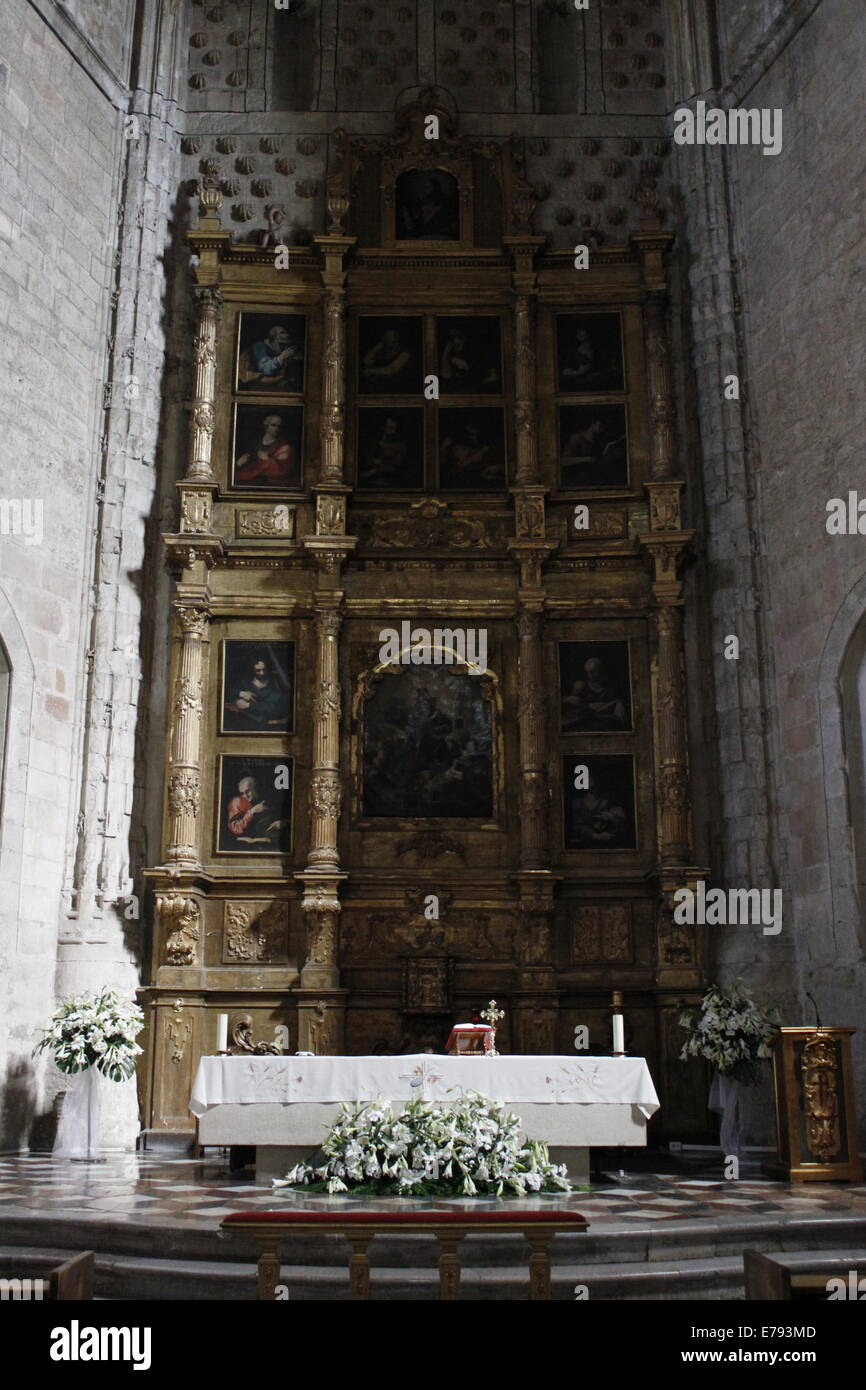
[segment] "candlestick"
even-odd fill
[[[614,1055],[624,1055],[625,1051],[624,1042],[624,1018],[622,1012],[623,996],[621,991],[614,991],[612,997],[612,1051]]]
[[[228,1013],[220,1013],[217,1017],[217,1053],[226,1053],[228,1040]]]

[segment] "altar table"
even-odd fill
[[[286,1169],[320,1145],[326,1132],[339,1116],[341,1103],[388,1099],[396,1110],[412,1098],[446,1104],[470,1089],[503,1104],[520,1118],[526,1137],[546,1141],[554,1162],[565,1162],[573,1179],[587,1180],[589,1147],[646,1146],[646,1123],[660,1106],[645,1059],[637,1057],[509,1056],[454,1057],[418,1054],[392,1057],[372,1056],[210,1056],[202,1058],[193,1085],[189,1108],[198,1121],[198,1140],[201,1145],[256,1146],[256,1175],[262,1181],[285,1174]]]

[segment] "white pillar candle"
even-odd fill
[[[227,1052],[228,1032],[228,1013],[220,1013],[217,1017],[217,1053]]]
[[[616,1013],[612,1015],[613,1041],[613,1053],[624,1053],[624,1019],[622,1014]]]

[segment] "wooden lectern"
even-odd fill
[[[862,1181],[863,1173],[860,1161],[851,1054],[851,1037],[857,1030],[853,1027],[782,1027],[772,1040],[777,1134],[777,1161],[763,1166],[768,1175],[794,1182],[821,1181]]]

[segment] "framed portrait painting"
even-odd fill
[[[622,328],[622,321],[619,313],[612,312],[557,314],[556,322],[558,391],[563,394],[622,392],[625,388]]]
[[[566,850],[634,850],[637,846],[635,804],[634,760],[631,755],[591,755],[576,753],[562,757],[564,841]]]
[[[239,322],[237,364],[237,392],[298,394],[303,393],[306,343],[306,316],[299,314],[283,314],[241,313]]]
[[[231,486],[238,489],[268,492],[295,490],[301,487],[303,436],[303,407],[299,405],[265,405],[240,404],[235,407],[234,441]]]
[[[450,316],[437,318],[437,372],[440,394],[444,396],[466,394],[497,394],[503,391],[501,328],[499,316],[479,315],[474,317]]]
[[[505,423],[503,410],[493,407],[441,407],[438,414],[439,487],[446,490],[466,491],[503,489],[506,483]]]
[[[216,848],[220,854],[285,854],[291,849],[292,830],[293,759],[284,757],[262,757],[231,754],[218,758]]]
[[[427,666],[402,668],[384,675],[364,704],[362,758],[362,814],[366,817],[411,818],[491,818],[494,808],[491,702],[484,694],[479,677]]]
[[[457,178],[444,168],[406,169],[397,176],[395,187],[395,236],[397,240],[430,241],[460,241],[460,194]]]
[[[420,396],[423,384],[423,317],[406,315],[376,316],[361,315],[358,320],[358,394],[383,396],[406,395]]]
[[[628,434],[625,404],[582,404],[559,406],[559,437],[560,485],[563,490],[626,488],[629,482]]]
[[[403,490],[422,490],[424,485],[424,413],[422,408],[401,407],[393,408],[365,407],[358,410],[357,448],[358,459],[357,488],[372,491]]]
[[[559,663],[561,728],[563,732],[598,733],[613,733],[628,732],[633,729],[629,647],[628,641],[576,641],[559,643]]]
[[[227,639],[222,644],[220,733],[282,734],[294,732],[295,644],[290,641],[266,643],[260,641]]]

